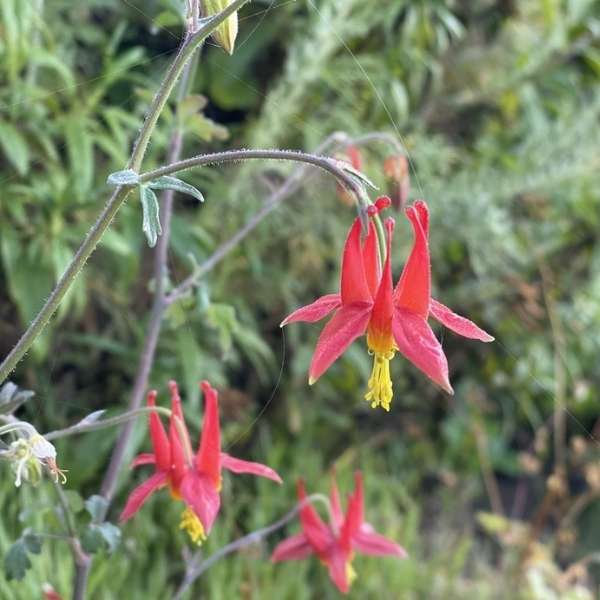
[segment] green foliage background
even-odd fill
[[[411,198],[426,197],[432,211],[432,259],[435,296],[492,332],[498,343],[484,346],[442,333],[456,395],[448,399],[400,357],[392,363],[396,399],[390,415],[372,411],[361,398],[371,363],[359,342],[311,389],[305,376],[319,326],[277,327],[289,311],[337,287],[339,252],[354,211],[337,200],[333,182],[321,175],[314,176],[204,279],[197,291],[170,310],[151,378],[166,404],[166,380],[180,380],[190,421],[197,429],[202,417],[197,381],[206,377],[221,389],[225,437],[234,454],[266,462],[282,472],[285,486],[236,477],[225,480],[223,511],[205,549],[208,554],[239,535],[275,520],[293,504],[295,478],[305,476],[309,490],[325,491],[328,468],[335,463],[341,484],[349,489],[353,469],[362,467],[367,481],[367,516],[381,531],[405,545],[411,557],[402,563],[358,557],[352,598],[591,598],[598,590],[597,572],[577,582],[559,578],[562,568],[598,549],[600,506],[593,468],[598,466],[599,411],[600,245],[599,130],[600,6],[593,0],[451,1],[278,0],[255,2],[242,12],[240,38],[232,58],[210,44],[203,52],[194,91],[207,97],[206,108],[193,98],[182,113],[186,123],[185,156],[228,147],[284,147],[312,149],[335,130],[354,136],[382,130],[402,138],[413,165]],[[4,357],[36,312],[107,198],[106,175],[125,166],[133,137],[181,33],[177,1],[3,0],[0,4],[0,350]],[[143,239],[138,202],[125,206],[42,339],[14,374],[14,381],[38,393],[20,413],[42,431],[63,427],[100,408],[121,409],[128,399],[150,306],[152,256]],[[290,170],[286,165],[254,164],[198,170],[187,177],[208,199],[204,206],[178,196],[169,266],[172,282],[179,281],[244,223]],[[177,530],[179,508],[162,493],[124,528],[122,546],[113,554],[99,553],[90,584],[91,598],[169,598],[183,572],[184,537]],[[563,505],[545,518],[538,555],[523,584],[514,578],[519,548],[476,519],[477,510],[489,510],[477,441],[482,439],[509,516],[517,489],[526,499],[513,516],[531,522],[539,509],[553,465],[553,411],[558,394],[567,404],[568,493]],[[191,598],[333,598],[337,595],[317,561],[272,566],[267,559],[276,538],[216,565],[196,586]],[[9,469],[3,471],[0,548],[3,555],[25,526],[44,532],[52,526],[53,487],[15,490]],[[65,440],[58,453],[69,472],[69,488],[88,496],[96,492],[117,432],[104,432]],[[73,568],[65,544],[47,540],[22,583],[0,581],[0,597],[39,598],[42,581],[68,596]],[[163,162],[175,113],[171,106],[161,121],[147,159],[148,168]],[[390,149],[376,143],[365,148],[365,171],[382,185],[382,161]],[[592,497],[574,523],[568,545],[559,525],[571,501],[590,492]],[[412,242],[407,222],[398,214],[394,261],[400,266]],[[142,475],[126,473],[112,515],[115,519],[127,493]],[[144,424],[140,423],[131,453],[148,446]],[[582,440],[586,448],[583,458],[572,449]]]

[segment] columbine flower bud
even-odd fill
[[[360,150],[355,146],[350,145],[346,149],[345,153],[337,155],[337,158],[351,165],[356,170],[361,171],[363,162]],[[339,199],[345,204],[350,206],[354,205],[355,201],[353,194],[337,181],[336,186],[336,192]]]
[[[226,51],[230,54],[233,53],[238,30],[238,17],[236,11],[222,23],[218,27],[212,34],[214,40]],[[208,17],[214,16],[224,10],[233,0],[201,0],[203,16]]]
[[[409,166],[406,156],[402,155],[392,155],[385,159],[383,168],[388,188],[388,193],[391,198],[394,208],[398,210],[403,210],[407,203],[410,187]]]

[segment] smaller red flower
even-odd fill
[[[324,523],[312,505],[305,503],[300,510],[300,517],[302,532],[283,541],[276,547],[271,557],[272,562],[302,559],[314,554],[328,567],[330,578],[342,593],[347,593],[353,580],[356,576],[351,564],[355,552],[377,556],[395,556],[403,559],[408,555],[402,547],[374,531],[373,527],[364,521],[364,504],[362,476],[360,472],[355,472],[355,489],[349,500],[346,515],[343,514],[336,482],[333,478],[330,496],[331,516],[332,522],[328,525]],[[298,497],[301,503],[307,501],[304,483],[301,479],[298,483]]]
[[[202,433],[198,450],[194,455],[183,415],[177,385],[173,380],[169,384],[171,395],[171,415],[168,435],[157,412],[150,412],[149,425],[153,453],[140,454],[133,462],[132,466],[151,464],[155,465],[155,473],[131,492],[119,521],[126,521],[139,510],[153,492],[168,485],[172,497],[187,504],[179,527],[187,531],[194,542],[201,543],[210,531],[220,507],[221,471],[225,468],[237,474],[251,474],[268,478],[279,483],[281,479],[274,470],[264,465],[235,458],[221,451],[217,392],[206,380],[200,384],[205,396],[205,410]],[[157,392],[152,390],[147,397],[147,405],[154,408]]]

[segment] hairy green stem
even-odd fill
[[[53,431],[43,435],[44,438],[49,441],[77,434],[100,430],[105,428],[117,426],[134,419],[139,416],[155,412],[170,417],[171,415],[171,410],[164,407],[156,406],[152,407],[141,407],[116,416],[104,419],[97,422],[87,424],[85,423],[78,424],[62,429]]]
[[[229,162],[238,162],[255,159],[264,160],[275,160],[307,163],[327,171],[339,180],[343,185],[360,198],[362,190],[355,178],[344,170],[341,162],[329,157],[315,155],[298,151],[271,149],[242,149],[209,154],[199,155],[158,168],[140,175],[140,183],[149,182],[160,177],[200,166],[214,165]]]
[[[37,338],[43,331],[82,268],[125,201],[132,186],[118,187],[114,192],[50,295],[33,321],[0,366],[0,384],[4,381],[27,352]],[[228,17],[251,0],[234,0],[222,12],[204,21],[197,31],[188,35],[182,44],[165,77],[151,105],[134,146],[128,167],[139,171],[151,136],[161,113],[184,67],[196,48]]]

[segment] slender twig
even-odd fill
[[[110,427],[114,427],[133,420],[141,415],[145,415],[151,412],[157,412],[168,417],[171,417],[171,411],[164,407],[155,406],[153,407],[141,407],[116,416],[104,419],[91,423],[78,423],[66,428],[49,432],[42,436],[49,441],[73,435],[95,431]]]
[[[56,491],[60,508],[63,515],[64,524],[67,531],[73,557],[76,567],[73,584],[73,592],[72,596],[73,600],[83,600],[85,597],[85,592],[87,585],[87,580],[89,571],[88,567],[91,562],[91,557],[83,551],[76,527],[74,517],[65,494],[60,484],[54,481],[54,487]]]
[[[493,512],[504,516],[505,512],[499,487],[491,463],[488,452],[488,448],[487,437],[483,428],[479,422],[475,421],[472,426],[472,430],[475,438],[479,462],[485,486]]]
[[[0,366],[0,384],[5,380],[44,329],[117,213],[131,190],[131,186],[122,186],[115,190],[95,223],[92,227],[72,260],[58,281],[54,289],[30,325]],[[172,63],[152,103],[134,146],[128,166],[137,171],[141,165],[150,139],[162,110],[187,62],[194,52],[212,32],[216,27],[237,10],[252,0],[233,0],[224,10],[205,22],[195,33],[187,36]]]
[[[187,571],[185,576],[172,600],[179,600],[193,583],[204,573],[217,562],[227,555],[259,542],[266,537],[283,527],[295,518],[300,511],[306,504],[318,501],[322,502],[329,507],[329,500],[321,494],[312,494],[299,503],[279,520],[270,525],[254,531],[226,545],[198,564],[197,561],[193,561]]]
[[[300,162],[306,163],[322,169],[330,173],[359,198],[362,190],[355,177],[351,176],[344,168],[343,163],[330,157],[316,155],[298,151],[273,149],[241,149],[209,154],[200,155],[176,162],[147,172],[140,175],[140,183],[151,181],[159,177],[201,166],[220,164],[228,162],[238,162],[255,159],[264,160],[274,160]]]

